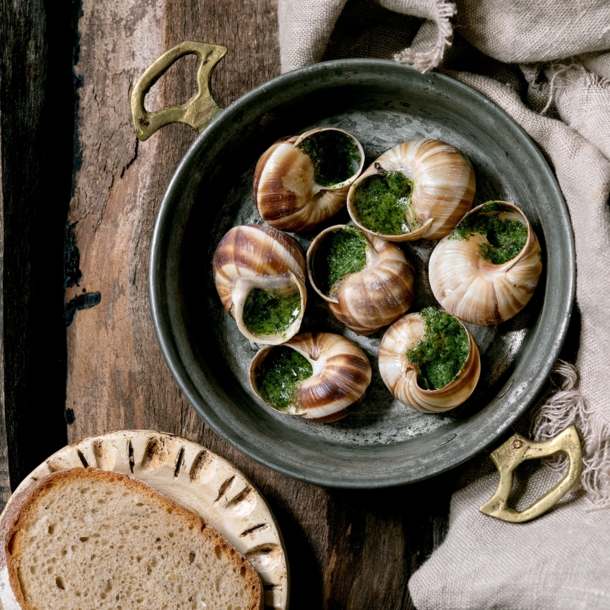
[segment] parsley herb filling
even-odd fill
[[[271,349],[255,374],[256,387],[264,400],[278,410],[287,411],[295,401],[295,392],[301,382],[313,375],[313,369],[311,363],[302,355],[294,349],[284,346],[278,346]]]
[[[331,186],[345,181],[352,177],[358,170],[361,160],[360,152],[352,137],[340,131],[334,130],[327,130],[313,133],[298,144],[297,148],[309,156],[314,164],[314,179],[321,186]]]
[[[366,266],[366,255],[367,241],[361,231],[351,226],[328,233],[322,240],[314,258],[314,274],[317,287],[328,296],[332,296],[341,281],[348,275],[361,271]]]
[[[487,241],[479,245],[482,259],[493,264],[503,264],[515,258],[521,251],[527,242],[528,232],[527,226],[518,220],[510,219],[500,219],[497,214],[489,214],[489,212],[503,211],[507,208],[496,202],[489,202],[483,206],[478,213],[465,217],[450,235],[449,239],[467,240],[473,234],[483,234]]]
[[[353,200],[354,209],[361,224],[369,230],[382,235],[401,235],[415,230],[421,226],[415,215],[412,204],[413,181],[406,177],[402,172],[381,170],[378,174],[371,175],[360,182],[356,187]]]
[[[414,348],[406,351],[407,358],[417,367],[418,373],[417,381],[419,386],[426,390],[437,390],[443,388],[456,378],[467,359],[470,347],[468,334],[462,325],[452,316],[433,307],[428,307],[419,312],[425,323],[425,331],[424,335]]]
[[[258,288],[253,288],[247,296],[243,311],[243,322],[250,332],[259,336],[269,336],[281,333],[290,327],[300,314],[301,308],[301,298],[299,292],[288,293],[275,291],[268,291]]]

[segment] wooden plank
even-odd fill
[[[432,523],[446,508],[446,492],[440,511],[429,513],[430,501],[420,486],[382,492],[336,492],[285,478],[243,456],[206,427],[180,393],[163,360],[152,327],[147,288],[147,272],[151,234],[156,212],[173,171],[196,135],[184,125],[170,125],[144,143],[137,144],[129,118],[128,95],[138,77],[161,52],[186,39],[202,40],[227,46],[230,51],[213,76],[213,90],[217,99],[225,105],[255,86],[280,73],[274,0],[196,1],[151,0],[145,4],[135,0],[110,5],[84,0],[80,25],[81,54],[76,70],[83,80],[78,109],[78,142],[83,156],[68,217],[80,252],[81,281],[68,290],[67,300],[89,294],[91,307],[78,310],[68,331],[69,367],[67,405],[75,414],[69,430],[70,441],[120,428],[151,428],[179,434],[203,444],[233,462],[256,484],[270,503],[284,535],[292,570],[292,608],[346,608],[381,607],[375,600],[382,599],[384,608],[412,608],[406,587],[408,577],[431,538]],[[147,105],[152,109],[185,101],[193,93],[195,62],[187,57],[171,69],[148,96]],[[418,497],[417,502],[404,503],[408,497]]]
[[[145,143],[137,145],[130,120],[126,94],[145,68],[165,49],[184,39],[203,39],[224,44],[231,49],[224,63],[217,68],[213,83],[216,96],[224,104],[279,72],[274,6],[270,3],[245,2],[164,6],[159,1],[145,13],[136,11],[137,2],[125,2],[113,10],[85,1],[80,26],[81,59],[76,68],[83,81],[79,109],[79,139],[83,161],[70,211],[80,255],[81,282],[67,296],[68,300],[83,291],[102,294],[100,304],[77,312],[68,332],[69,369],[67,406],[74,411],[75,420],[69,431],[71,440],[120,428],[151,428],[180,434],[201,442],[232,461],[250,477],[265,495],[282,524],[287,544],[302,551],[289,558],[303,576],[320,581],[319,571],[325,549],[323,536],[316,534],[325,518],[325,490],[283,478],[245,458],[207,429],[181,395],[162,358],[152,328],[146,280],[151,231],[158,205],[175,167],[196,135],[183,125],[170,126]],[[149,103],[152,108],[188,99],[192,73],[172,68],[157,89],[158,99]],[[116,35],[118,23],[120,38],[110,50],[105,42]],[[304,586],[302,596],[304,604],[313,594]],[[301,555],[315,560],[301,563]],[[229,23],[247,24],[229,29]]]
[[[0,120],[1,292],[1,333],[0,395],[3,407],[0,417],[0,504],[4,504],[10,492],[31,469],[66,442],[64,411],[65,387],[65,329],[63,319],[63,236],[71,183],[73,109],[71,63],[70,2],[57,3],[51,15],[47,15],[43,0],[34,0],[26,3],[0,2],[1,43],[0,48]]]
[[[389,610],[404,610],[414,608],[407,589],[409,577],[444,538],[448,508],[451,475],[446,475],[419,484],[381,490],[353,491],[335,490],[329,491],[330,500],[327,521],[330,529],[329,552],[324,580],[325,609],[332,610],[347,608],[381,608]]]

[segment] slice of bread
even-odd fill
[[[4,610],[133,610],[137,609],[258,610],[262,609],[263,591],[259,577],[250,564],[215,530],[205,525],[198,516],[138,480],[122,474],[89,468],[77,468],[49,474],[13,498],[0,523],[0,599]]]

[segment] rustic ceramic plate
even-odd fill
[[[224,459],[198,444],[178,436],[145,430],[120,431],[86,439],[60,449],[28,475],[17,488],[12,497],[46,475],[70,468],[93,467],[125,474],[140,479],[161,493],[199,515],[205,523],[210,525],[226,537],[238,551],[247,558],[258,573],[265,587],[265,610],[287,610],[289,595],[289,580],[287,559],[280,531],[274,518],[264,499],[240,471]]]
[[[559,352],[568,327],[574,288],[574,253],[568,215],[556,181],[540,152],[519,126],[491,102],[468,87],[442,74],[422,74],[394,62],[379,60],[346,60],[318,64],[277,78],[247,94],[223,111],[196,140],[176,171],[161,206],[154,233],[150,269],[150,287],[153,315],[162,350],[175,378],[195,409],[214,430],[247,455],[286,475],[327,486],[365,488],[404,484],[428,478],[464,462],[498,438],[536,398]],[[496,327],[470,327],[482,355],[482,376],[475,392],[463,406],[443,416],[418,413],[395,401],[382,382],[377,371],[377,350],[382,332],[363,339],[342,327],[311,290],[303,329],[339,332],[362,346],[371,360],[375,376],[364,403],[344,420],[331,424],[316,424],[272,412],[257,400],[248,384],[248,365],[257,348],[242,336],[219,302],[211,274],[211,257],[222,235],[236,224],[261,223],[252,196],[253,171],[259,155],[279,137],[298,133],[317,125],[340,126],[360,139],[369,161],[403,141],[425,137],[443,140],[460,149],[472,162],[478,179],[475,205],[493,199],[512,201],[524,210],[541,240],[545,270],[532,302],[515,318]],[[411,312],[435,303],[427,281],[427,262],[434,244],[426,241],[402,246],[418,271],[417,294]],[[305,250],[313,235],[297,236]],[[344,213],[331,220],[332,224],[348,220]]]

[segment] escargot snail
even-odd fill
[[[441,240],[432,253],[429,265],[429,280],[435,297],[446,311],[466,322],[483,325],[495,324],[506,320],[517,314],[531,299],[542,270],[541,249],[537,238],[525,215],[515,206],[506,202],[489,202],[475,208],[467,214],[450,235]]]
[[[213,258],[213,275],[218,293],[227,312],[234,318],[241,333],[249,339],[257,343],[274,345],[282,343],[298,332],[305,311],[307,296],[305,284],[305,259],[296,241],[288,235],[269,227],[249,225],[232,228],[220,241]]]
[[[310,130],[300,136],[283,138],[271,146],[260,158],[255,169],[254,194],[257,207],[262,218],[270,225],[281,230],[298,232],[307,231],[338,212],[345,204],[349,187],[362,171],[365,156],[361,145],[354,136],[338,128],[323,127]]]
[[[307,253],[308,276],[314,289],[328,304],[333,315],[357,334],[367,335],[393,322],[408,310],[414,298],[414,269],[399,247],[373,235],[367,235],[355,226],[338,225],[329,228],[319,234],[312,243]]]
[[[372,371],[367,357],[357,345],[342,336],[330,333],[304,333],[294,337],[281,346],[265,347],[256,354],[250,365],[250,382],[257,396],[268,406],[282,413],[299,416],[312,421],[325,422],[335,421],[347,415],[350,409],[362,401],[371,379]]]
[[[408,314],[393,324],[386,332],[381,342],[379,352],[379,368],[382,379],[394,396],[402,403],[417,410],[432,413],[444,412],[462,404],[472,393],[478,381],[480,373],[480,358],[478,349],[471,334],[465,326],[451,315],[433,308],[427,308],[418,313]]]
[[[393,148],[379,157],[350,187],[347,200],[348,212],[354,223],[362,229],[390,241],[406,241],[420,239],[436,239],[447,235],[471,207],[475,189],[475,176],[471,164],[458,150],[446,143],[428,139],[407,142]]]

